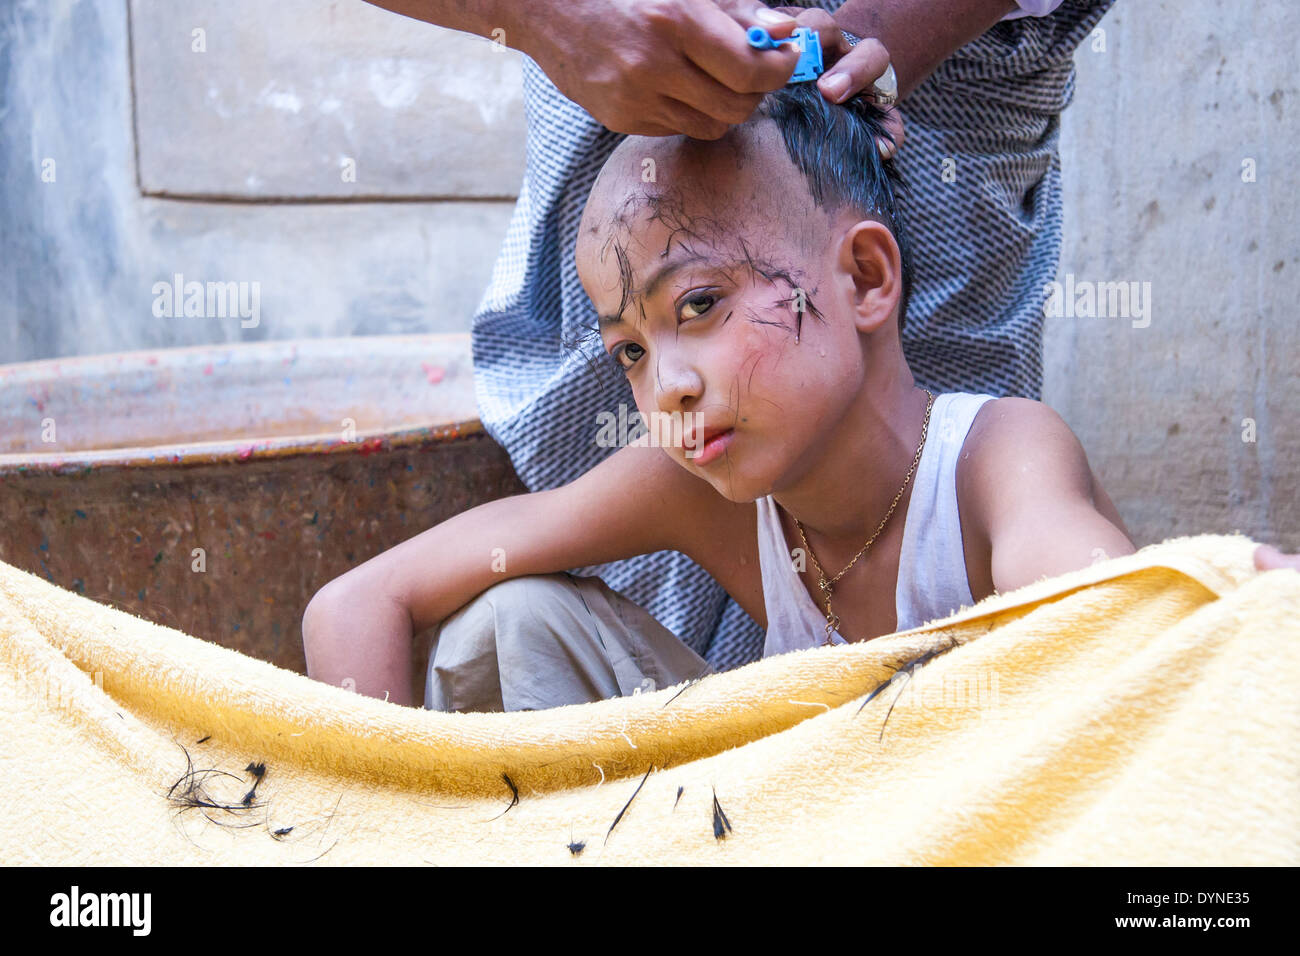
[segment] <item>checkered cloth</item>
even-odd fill
[[[901,103],[907,138],[897,160],[911,188],[903,203],[915,252],[915,284],[903,337],[904,351],[918,383],[935,391],[1040,397],[1043,287],[1056,276],[1061,240],[1059,114],[1073,98],[1075,48],[1089,36],[1113,0],[1066,0],[1051,16],[1003,21],[955,53]],[[581,213],[594,178],[620,139],[560,93],[533,61],[524,59],[527,125],[526,172],[508,234],[472,327],[476,396],[485,429],[508,451],[518,475],[532,491],[569,483],[613,452],[596,444],[599,412],[636,409],[624,376],[600,346],[593,309],[579,282],[573,256]],[[720,670],[735,667],[762,656],[763,631],[705,572],[679,552],[663,552],[580,571],[600,574],[610,586],[638,603]],[[840,2],[803,3],[835,10]]]

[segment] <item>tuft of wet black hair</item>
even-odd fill
[[[899,311],[899,328],[903,327],[913,282],[912,256],[900,200],[908,188],[894,159],[886,160],[878,153],[877,138],[893,144],[895,140],[884,124],[885,112],[870,102],[856,97],[841,105],[828,102],[814,83],[791,84],[765,95],[756,113],[774,121],[781,133],[791,161],[804,176],[810,194],[817,205],[833,211],[847,206],[888,226],[900,250],[903,288]]]

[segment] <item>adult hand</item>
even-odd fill
[[[795,19],[752,0],[563,0],[550,4],[519,3],[518,24],[507,27],[505,42],[532,57],[560,91],[612,131],[644,135],[684,134],[699,139],[718,139],[731,125],[747,121],[764,94],[786,84],[799,59],[791,43],[763,52],[747,45],[747,27],[761,25],[775,38],[788,38],[795,28]]]
[[[872,84],[883,75],[890,62],[890,54],[879,39],[867,37],[852,48],[844,38],[834,18],[824,9],[781,6],[772,9],[794,16],[798,27],[809,27],[817,32],[823,48],[823,61],[827,68],[818,81],[818,87],[826,99],[834,103],[842,103],[864,91],[868,91]],[[891,158],[904,141],[904,126],[901,115],[895,107],[886,111],[884,124],[894,141],[878,140],[880,151],[885,158]]]
[[[1280,569],[1289,569],[1300,571],[1300,555],[1283,553],[1271,545],[1260,545],[1254,553],[1254,560],[1256,568],[1262,571]]]

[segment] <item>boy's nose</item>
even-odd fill
[[[662,353],[656,362],[655,375],[656,403],[661,412],[668,413],[689,411],[700,399],[704,390],[704,382],[698,370],[688,358],[678,352],[671,352],[666,354]]]

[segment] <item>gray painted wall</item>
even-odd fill
[[[230,341],[465,330],[489,278],[524,168],[520,58],[491,43],[402,18],[354,0],[202,3],[195,0],[8,0],[0,5],[0,65],[5,99],[0,114],[0,212],[4,226],[0,260],[0,362]],[[256,326],[238,318],[155,317],[153,286],[178,274],[187,281],[259,283],[260,313]],[[203,52],[196,51],[195,29],[203,29]]]
[[[216,342],[467,329],[504,234],[524,161],[519,57],[487,42],[394,16],[356,1],[8,0],[0,4],[0,225],[0,362]],[[1296,425],[1300,242],[1296,231],[1300,95],[1291,67],[1299,33],[1285,0],[1243,5],[1221,0],[1120,0],[1093,41],[1079,50],[1077,98],[1062,123],[1067,215],[1062,284],[1134,282],[1150,291],[1149,316],[1051,316],[1045,328],[1046,398],[1074,428],[1141,545],[1177,534],[1235,530],[1300,549],[1300,432]],[[178,273],[188,280],[260,283],[259,320],[154,316],[154,284]]]
[[[1045,326],[1045,399],[1072,425],[1133,533],[1147,543],[1172,535],[1235,531],[1300,550],[1300,429],[1296,415],[1300,397],[1300,173],[1294,158],[1300,148],[1300,92],[1293,69],[1300,34],[1293,5],[1279,0],[1242,4],[1224,0],[1121,0],[1103,20],[1105,51],[1086,45],[1076,53],[1078,82],[1074,104],[1063,117],[1062,156],[1065,184],[1065,237],[1060,270],[1062,280],[1150,282],[1151,312],[1145,319],[1049,317]]]

